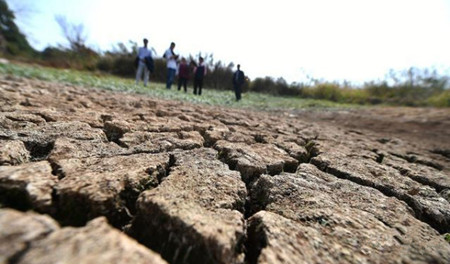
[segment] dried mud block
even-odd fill
[[[82,121],[88,124],[92,127],[97,128],[102,128],[104,124],[104,117],[109,115],[101,112],[101,108],[96,111],[94,110],[85,111],[87,110],[78,109],[75,111],[70,111],[67,109],[58,109],[58,110],[50,108],[45,109],[37,109],[31,112],[34,114],[36,114],[44,118],[48,122],[57,122],[55,121],[61,122]]]
[[[250,122],[249,122],[246,120],[241,120],[246,117],[238,116],[234,116],[234,118],[230,116],[223,117],[217,116],[219,117],[216,117],[220,122],[228,126],[234,126],[247,127],[251,126]]]
[[[109,121],[105,122],[104,126],[104,130],[107,137],[109,141],[116,142],[116,144],[121,137],[126,133],[132,130],[133,125],[125,121],[121,120],[115,120],[113,121]]]
[[[0,263],[11,263],[28,249],[31,242],[36,240],[41,239],[59,228],[58,224],[51,218],[49,216],[32,213],[25,213],[10,209],[0,209]]]
[[[86,227],[78,228],[66,227],[52,233],[45,238],[32,243],[30,248],[17,264],[38,263],[118,263],[141,263],[162,264],[167,262],[162,259],[160,255],[146,248],[117,230],[109,226],[105,218],[101,217],[89,222]],[[52,254],[47,253],[52,252]]]
[[[139,152],[156,153],[165,152],[177,149],[188,150],[202,147],[204,142],[203,137],[196,131],[185,132],[185,131],[176,132],[158,133],[144,132],[138,131],[140,132],[127,133],[121,138],[119,144],[129,149],[130,152],[139,153]]]
[[[383,160],[383,164],[394,168],[398,170],[401,174],[410,178],[420,183],[431,186],[438,191],[445,189],[450,189],[450,176],[445,172],[432,167],[421,164],[411,163],[401,158],[391,155],[386,155]]]
[[[17,111],[15,112],[7,113],[6,112],[5,117],[11,121],[16,123],[22,125],[25,123],[32,123],[37,125],[41,125],[47,122],[46,121],[45,119],[38,115],[28,113],[24,111]]]
[[[445,167],[444,165],[430,158],[429,158],[417,153],[410,153],[412,152],[405,150],[407,149],[397,149],[394,151],[388,151],[391,155],[395,156],[404,160],[410,163],[414,163],[419,164],[440,170],[440,171],[444,169]]]
[[[23,139],[23,141],[32,142],[48,142],[56,140],[56,138],[63,137],[71,138],[81,140],[100,140],[107,141],[104,133],[101,129],[93,128],[86,123],[78,121],[71,121],[69,122],[51,122],[37,128],[28,130],[24,130],[14,131],[20,139]]]
[[[55,162],[62,179],[55,187],[55,195],[58,219],[68,224],[75,225],[82,225],[87,221],[98,216],[106,216],[112,225],[119,227],[127,223],[130,219],[135,210],[135,202],[140,192],[156,186],[161,178],[165,176],[168,171],[170,159],[169,155],[136,154],[127,156],[119,156],[107,158],[93,158],[60,160]]]
[[[54,161],[65,159],[77,158],[100,157],[109,157],[131,153],[130,151],[119,146],[115,143],[111,142],[106,142],[102,140],[79,140],[65,137],[61,137],[55,140],[52,150],[49,155],[49,160]]]
[[[296,174],[287,173],[275,176],[262,175],[251,188],[251,197],[255,208],[263,210],[249,218],[249,242],[251,246],[248,257],[255,263],[272,263],[276,262],[291,263],[448,263],[450,259],[450,245],[429,225],[416,219],[406,204],[392,197],[388,197],[376,190],[343,180],[322,172],[310,164],[301,164]]]
[[[416,217],[430,224],[437,230],[444,233],[450,231],[450,203],[437,193],[435,189],[427,185],[422,184],[402,174],[397,170],[391,167],[378,163],[372,159],[365,159],[360,157],[356,157],[352,154],[346,153],[342,147],[338,150],[322,153],[310,161],[322,170],[341,178],[347,179],[362,185],[371,187],[381,191],[386,195],[395,197],[405,202],[414,210]]]
[[[166,263],[158,254],[146,248],[117,230],[108,225],[106,219],[102,217],[93,220],[84,227],[80,228],[68,227],[62,228],[50,217],[29,212],[24,213],[9,209],[0,209],[0,224],[2,228],[0,232],[0,263],[18,263],[22,264],[29,263],[150,263],[161,264]]]
[[[224,140],[231,142],[241,143],[248,144],[252,144],[257,143],[254,136],[247,133],[243,131],[241,132],[236,131],[232,131],[232,132],[225,136]]]
[[[0,127],[2,128],[0,131],[0,136],[5,139],[17,139],[17,131],[26,131],[35,129],[39,127],[39,124],[33,123],[34,122],[22,121],[16,120],[9,118],[7,113],[0,113]]]
[[[306,162],[310,159],[310,155],[305,147],[297,144],[298,143],[286,141],[281,139],[277,139],[275,143],[276,146],[284,150],[292,157],[300,162]]]
[[[0,140],[0,165],[17,165],[28,162],[30,159],[30,154],[28,150],[26,148],[22,141],[15,140],[9,141],[4,141]]]
[[[214,148],[218,150],[220,156],[233,170],[237,170],[241,173],[244,180],[248,182],[260,175],[265,173],[273,175],[280,173],[283,171],[295,172],[299,162],[290,156],[283,150],[271,144],[258,144],[248,145],[240,143],[232,143],[224,141],[219,141],[215,144]]]
[[[171,132],[190,131],[194,131],[194,123],[181,120],[175,117],[154,117],[153,120],[145,121],[135,122],[134,126],[131,132],[135,131],[158,132],[162,133],[163,132]]]
[[[35,161],[47,159],[53,148],[54,142],[59,138],[69,138],[77,140],[96,141],[108,142],[103,130],[94,128],[85,123],[77,121],[73,121],[71,122],[51,122],[38,126],[33,123],[28,122],[27,124],[32,124],[35,126],[27,126],[14,129],[5,129],[0,132],[0,137],[13,140],[19,140],[24,142],[26,149],[30,152],[31,160]]]
[[[216,124],[217,123],[213,123],[205,130],[203,134],[205,139],[205,142],[206,146],[210,146],[214,145],[217,141],[225,139],[225,138],[231,134],[231,132],[227,126],[220,123]]]
[[[217,152],[211,149],[199,149],[186,152],[175,153],[175,163],[171,168],[169,176],[156,188],[142,193],[137,202],[137,214],[132,224],[132,235],[140,241],[158,252],[171,263],[243,263],[244,259],[243,250],[243,242],[245,235],[245,226],[243,214],[246,195],[245,184],[241,181],[239,173],[229,170],[226,165],[217,159]]]
[[[17,166],[0,166],[0,199],[4,205],[22,210],[32,208],[42,212],[50,212],[52,205],[52,197],[53,187],[58,183],[58,178],[52,174],[52,169],[50,165],[47,161],[40,161],[42,162],[30,163]]]

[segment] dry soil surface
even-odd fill
[[[401,108],[370,108],[343,110],[320,110],[261,112],[208,106],[161,100],[140,95],[121,93],[11,77],[0,76],[0,263],[450,263],[450,245],[444,238],[450,229],[450,111],[445,109]]]

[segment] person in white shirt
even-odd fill
[[[142,76],[143,71],[144,73],[144,78],[143,82],[146,87],[149,79],[149,69],[148,69],[145,61],[147,57],[152,57],[151,51],[148,48],[148,41],[145,37],[143,40],[144,46],[139,48],[138,53],[138,55],[136,59],[138,60],[137,66],[136,79],[136,84],[137,86]]]
[[[172,42],[169,49],[166,50],[163,56],[166,59],[167,63],[167,74],[166,89],[170,89],[175,77],[177,69],[177,60],[178,56],[174,52],[175,44],[176,43]]]

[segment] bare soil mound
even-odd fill
[[[381,108],[331,111],[262,112],[224,108],[161,100],[139,95],[113,92],[3,76],[0,84],[0,263],[450,263],[450,245],[444,238],[450,231],[450,112],[446,109]]]

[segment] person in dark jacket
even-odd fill
[[[189,66],[186,62],[186,59],[182,57],[181,62],[178,66],[178,91],[180,90],[182,85],[183,85],[184,89],[184,92],[187,92],[187,84],[189,77]]]
[[[237,67],[237,71],[233,74],[233,85],[236,97],[236,101],[237,101],[241,100],[242,86],[244,84],[245,80],[245,76],[244,72],[240,70],[240,66],[238,63]]]
[[[204,60],[201,56],[199,59],[199,63],[194,69],[194,94],[197,95],[201,95],[202,93],[203,79],[207,72],[207,67],[203,64]],[[198,89],[198,94],[197,91],[197,87]]]

